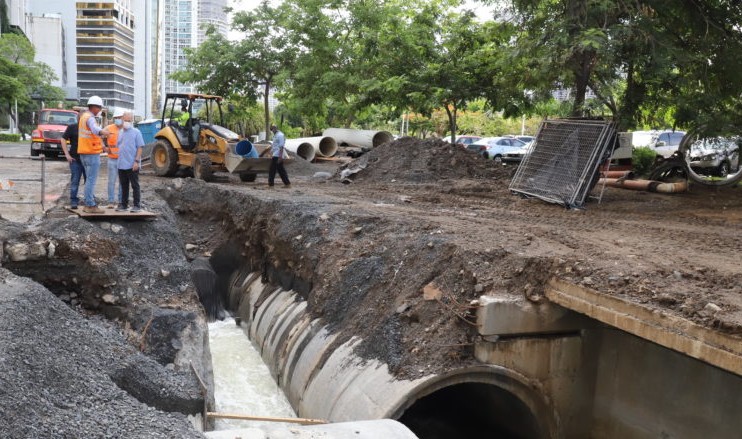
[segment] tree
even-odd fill
[[[32,44],[22,35],[12,34],[0,34],[0,104],[6,109],[13,119],[15,124],[23,131],[19,116],[14,110],[17,105],[19,112],[36,110],[33,99],[49,102],[64,100],[64,92],[59,88],[50,84],[57,79],[52,69],[46,64],[34,61],[35,51]]]
[[[586,113],[585,92],[588,86],[618,121],[621,130],[654,120],[657,114],[664,115],[671,109],[677,124],[740,124],[740,97],[742,93],[742,80],[738,74],[742,61],[738,55],[742,46],[739,24],[742,20],[742,5],[728,1],[704,2],[650,0],[631,2],[616,0],[513,0],[514,10],[521,31],[513,55],[526,65],[531,87],[544,96],[547,91],[561,85],[569,85],[575,91],[572,114],[581,115]]]
[[[290,36],[282,26],[286,9],[282,6],[273,8],[264,0],[255,10],[248,12],[237,12],[234,17],[232,27],[244,34],[244,38],[236,42],[229,41],[212,29],[207,32],[208,39],[196,49],[186,49],[188,60],[186,68],[173,74],[173,79],[186,83],[194,83],[199,90],[228,97],[236,94],[243,97],[256,98],[257,90],[261,86],[264,103],[265,129],[269,133],[270,117],[268,101],[270,92],[277,84],[281,75],[294,64],[297,54],[297,49]]]

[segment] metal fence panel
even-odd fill
[[[511,191],[573,208],[582,206],[592,185],[599,163],[605,158],[609,147],[614,143],[615,127],[611,121],[599,120],[545,120],[541,125],[531,150],[521,163],[510,184]]]

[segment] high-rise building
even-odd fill
[[[116,0],[105,2],[76,2],[76,11],[77,84],[80,90],[80,96],[83,100],[94,95],[100,96],[108,108],[134,109],[134,18],[130,8],[132,0]]]
[[[163,8],[161,35],[161,54],[159,58],[162,63],[161,68],[161,93],[160,100],[164,99],[165,93],[189,93],[194,91],[193,86],[180,83],[169,77],[174,73],[185,68],[187,60],[184,48],[195,48],[206,39],[206,30],[209,25],[214,26],[218,32],[225,36],[227,35],[227,15],[224,9],[226,5],[226,0],[160,0]]]
[[[27,36],[35,48],[35,61],[42,62],[48,65],[54,71],[57,76],[57,80],[52,83],[52,85],[63,88],[67,87],[68,77],[66,51],[66,43],[63,23],[61,15],[57,13],[46,13],[40,16],[27,14]]]
[[[227,0],[199,0],[198,13],[198,20],[199,24],[197,45],[200,45],[206,38],[206,32],[209,26],[213,26],[218,33],[226,36],[228,31],[227,14],[223,11],[227,5]]]
[[[188,93],[193,92],[193,87],[173,80],[170,76],[175,72],[184,68],[186,64],[186,55],[184,49],[197,47],[198,23],[198,0],[164,0],[164,8],[162,34],[163,49],[160,59],[162,63],[162,99],[165,93]]]
[[[5,9],[8,21],[7,25],[21,32],[25,35],[28,35],[26,16],[28,8],[28,0],[0,0],[5,3]]]

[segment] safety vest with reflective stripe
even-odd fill
[[[108,157],[113,159],[117,159],[118,155],[119,149],[117,145],[117,140],[119,128],[116,124],[111,124],[105,128],[109,131],[109,136],[107,137],[108,153]]]
[[[89,128],[87,124],[89,118],[95,116],[86,110],[80,118],[79,123],[78,146],[78,154],[99,154],[103,152],[101,138],[93,133]]]

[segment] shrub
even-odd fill
[[[632,160],[634,173],[638,176],[645,177],[648,175],[655,161],[657,155],[654,150],[648,147],[639,147],[633,149],[632,156]]]
[[[20,134],[14,134],[0,133],[0,142],[20,142]]]

